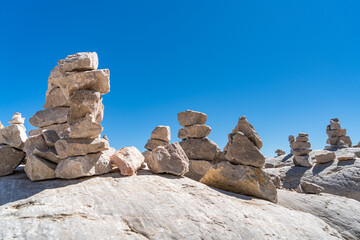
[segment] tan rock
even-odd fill
[[[146,144],[145,146],[145,150],[146,149],[151,151],[160,146],[164,146],[168,144],[169,143],[161,140],[153,139],[149,139]]]
[[[293,155],[301,156],[302,155],[306,155],[308,154],[313,150],[309,149],[292,149],[291,152]]]
[[[291,145],[295,140],[295,137],[293,135],[289,135],[288,140]]]
[[[24,124],[24,122],[25,118],[22,118],[21,113],[16,112],[16,114],[15,112],[12,118],[13,119],[8,122],[13,125],[14,124]]]
[[[345,153],[339,154],[338,159],[340,161],[344,161],[357,159],[355,158],[357,157],[355,153],[351,152],[347,152],[349,153]]]
[[[70,134],[70,126],[68,123],[64,123],[62,124],[58,124],[47,126],[42,128],[36,129],[29,131],[29,136],[33,136],[37,135],[42,134],[43,131],[48,130],[53,130],[57,133],[60,138],[69,138]]]
[[[14,124],[7,127],[3,128],[0,129],[0,144],[6,144],[18,149],[22,149],[24,146],[25,142],[27,138],[26,132],[26,128],[21,124]]]
[[[70,127],[70,138],[98,138],[103,130],[103,128],[100,123],[93,122],[93,117],[89,115],[91,114],[87,114],[84,118],[80,119],[73,123]]]
[[[311,157],[308,156],[310,155],[306,155],[298,156],[300,155],[296,155],[293,157],[293,161],[296,166],[300,166],[310,168],[314,165],[313,164]]]
[[[100,93],[95,91],[87,90],[79,90],[72,95],[70,99],[70,108],[68,118],[69,125],[76,121],[84,117],[88,114],[92,117],[92,121],[97,123],[101,123],[103,116],[104,107],[102,103],[102,98]]]
[[[300,187],[302,192],[304,193],[313,194],[319,194],[324,191],[324,188],[316,184],[309,182],[305,181],[301,181],[301,182],[299,186]]]
[[[191,139],[183,140],[179,143],[185,152],[187,156],[189,159],[200,160],[206,160],[211,161],[215,159],[216,154],[220,152],[220,149],[216,143],[212,141],[207,138],[202,138],[200,139]]]
[[[336,154],[334,152],[330,151],[324,151],[316,155],[315,156],[316,162],[319,164],[331,162],[331,161],[335,160],[336,156]]]
[[[185,176],[192,179],[196,181],[200,181],[200,180],[207,172],[212,166],[212,165],[211,161],[201,160],[189,160],[189,172],[186,173]]]
[[[48,160],[56,164],[58,164],[60,160],[59,156],[57,154],[56,150],[52,148],[51,148],[47,150],[40,150],[36,148],[35,148],[33,152],[33,154],[37,156],[46,160]]]
[[[49,109],[59,107],[69,107],[70,105],[69,101],[68,100],[61,89],[58,87],[54,87],[46,96],[46,102],[43,107],[45,109]]]
[[[171,133],[170,128],[169,126],[165,126],[159,125],[161,126],[157,126],[153,131],[152,130],[151,137],[149,138],[159,140],[169,143],[171,140]]]
[[[95,153],[107,150],[110,148],[108,141],[104,139],[100,138],[95,138],[97,139],[61,139],[56,142],[55,145],[56,150],[58,155],[60,159],[63,159],[74,156],[80,156],[85,155],[91,153]]]
[[[269,174],[263,171],[259,168],[243,165],[235,165],[226,161],[224,161],[212,166],[202,179],[201,177],[200,182],[213,187],[232,192],[260,198],[276,203],[277,201],[277,192],[276,188],[271,179]]]
[[[295,141],[296,142],[292,142],[290,146],[293,149],[307,149],[311,147],[311,144],[309,142],[305,142]]]
[[[60,108],[56,108],[39,111],[38,112],[34,114],[34,116],[29,119],[29,123],[34,126],[37,127],[45,127],[51,125],[65,123],[67,122],[67,117],[69,112],[69,108],[67,107],[58,107]]]
[[[302,142],[306,142],[309,141],[309,138],[307,133],[298,133],[300,134],[296,137],[296,141]]]
[[[29,155],[33,154],[34,150],[37,149],[41,151],[45,151],[49,149],[49,148],[45,141],[43,137],[43,135],[39,134],[40,135],[29,136],[31,137],[27,138],[23,149],[26,154]]]
[[[183,128],[179,130],[178,134],[178,138],[182,139],[193,138],[202,138],[206,137],[210,134],[211,130],[212,129],[208,126],[204,125],[198,125],[199,124],[195,125],[189,126]]]
[[[54,130],[43,130],[42,133],[44,139],[47,145],[52,148],[55,147],[55,144],[60,138],[56,131]]]
[[[142,152],[143,157],[144,155],[144,162],[148,162],[148,161],[151,156],[151,151],[144,151],[145,152]]]
[[[181,112],[177,114],[178,120],[180,125],[184,127],[199,124],[205,124],[207,119],[207,115],[203,113],[195,111],[189,110],[184,111],[186,112]]]
[[[114,164],[119,168],[122,175],[126,176],[130,176],[135,174],[141,167],[143,163],[145,158],[141,153],[136,147],[125,147],[120,149],[115,153],[115,154],[111,156],[110,160],[112,164]]]
[[[237,125],[233,130],[232,132],[235,133],[239,131],[243,133],[259,150],[261,149],[263,145],[262,141],[260,137],[255,131],[254,127],[247,121],[246,116],[243,116],[239,118]]]
[[[282,150],[282,149],[278,149],[274,152],[278,155],[276,156],[280,156],[285,155],[285,151]]]
[[[336,129],[341,129],[341,127],[340,122],[338,118],[335,118],[330,120],[330,125],[331,129],[338,130]]]
[[[28,155],[27,154],[27,159],[24,170],[26,174],[31,181],[37,181],[56,178],[55,173],[56,164],[53,163],[37,156],[32,154]]]
[[[213,165],[219,163],[223,161],[227,161],[226,156],[226,152],[221,151],[219,152],[215,155],[214,161],[213,159],[212,162]]]
[[[67,56],[64,60],[60,60],[60,64],[64,65],[63,66],[63,70],[67,72],[74,71],[95,70],[98,68],[98,56],[96,52],[82,52]]]
[[[0,143],[0,176],[3,176],[11,174],[15,170],[17,166],[19,166],[21,162],[24,158],[25,157],[25,153],[24,152],[11,147],[12,146],[6,145],[1,145]]]

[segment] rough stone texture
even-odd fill
[[[291,152],[292,154],[298,156],[307,155],[313,150],[309,149],[292,149]]]
[[[356,240],[360,239],[360,202],[344,197],[322,193],[321,195],[317,195],[299,194],[295,192],[291,192],[286,190],[278,190],[278,204],[287,208],[290,209],[311,214],[320,218],[338,231],[344,239],[352,240]]]
[[[157,126],[153,131],[152,130],[151,137],[149,138],[159,140],[169,143],[171,140],[171,133],[170,128],[169,126],[165,126],[159,125],[161,126]]]
[[[190,110],[186,110],[185,112],[181,112],[177,114],[178,120],[180,125],[184,127],[199,124],[205,125],[207,119],[207,115],[204,113],[199,112]]]
[[[119,149],[115,154],[111,156],[110,160],[112,164],[114,164],[119,168],[122,175],[126,176],[130,176],[135,174],[141,167],[143,163],[145,158],[141,153],[136,147],[125,147],[120,149]]]
[[[341,129],[341,127],[340,122],[338,118],[335,118],[330,120],[330,125],[331,129],[337,130]]]
[[[39,111],[38,112],[34,114],[34,116],[29,119],[29,123],[34,126],[37,127],[45,127],[51,125],[65,123],[67,122],[67,117],[69,112],[69,108],[67,107],[58,107],[60,108],[56,108]]]
[[[69,138],[70,132],[70,125],[67,123],[63,123],[65,124],[57,124],[44,127],[29,131],[29,136],[33,136],[41,134],[45,130],[54,130],[58,134],[60,138]]]
[[[108,150],[100,153],[88,154],[84,156],[80,156],[70,157],[66,159],[60,161],[55,171],[56,177],[61,178],[70,179],[82,177],[87,176],[99,175],[107,173],[111,171],[112,167],[110,162],[110,158],[115,152],[115,148],[111,148]]]
[[[235,133],[240,131],[241,132],[260,150],[261,149],[263,145],[262,141],[260,137],[256,132],[253,126],[247,121],[246,116],[243,116],[239,118],[237,125],[233,130],[232,132]]]
[[[215,155],[215,157],[212,162],[213,165],[219,163],[223,161],[227,161],[225,154],[226,156],[226,152],[221,151],[219,152]]]
[[[290,145],[295,141],[295,137],[293,135],[289,135],[288,140],[290,144]]]
[[[145,163],[148,162],[148,161],[151,156],[151,151],[145,151],[143,152],[142,153],[143,157],[144,155],[144,161]]]
[[[286,154],[285,151],[282,150],[282,149],[278,149],[274,152],[278,155],[276,156],[281,156]]]
[[[26,141],[23,150],[27,155],[31,155],[35,149],[42,151],[48,150],[49,148],[45,141],[43,137],[43,135],[39,134],[40,135],[30,136]]]
[[[44,105],[43,106],[44,109],[50,109],[58,107],[69,107],[70,105],[69,101],[68,100],[61,89],[58,87],[57,87],[48,92],[48,93],[46,96],[46,101]]]
[[[11,147],[12,146],[6,145],[1,145],[0,143],[0,176],[4,176],[7,175],[12,174],[16,167],[20,165],[21,161],[23,160],[25,156],[24,152]]]
[[[21,124],[15,124],[7,127],[3,128],[0,129],[0,144],[6,144],[18,149],[22,149],[27,138],[25,126]]]
[[[271,179],[269,175],[265,172],[258,168],[253,167],[244,165],[234,165],[227,161],[223,161],[215,165],[207,172],[203,178],[201,178],[200,182],[213,187],[232,192],[260,198],[276,203],[277,201],[277,193],[276,188]]]
[[[8,122],[12,125],[17,124],[24,124],[24,122],[25,118],[22,118],[21,113],[16,112],[16,114],[15,112],[12,118],[13,119]]]
[[[309,140],[308,134],[306,133],[299,133],[297,137],[296,136],[296,141],[304,142],[308,142]]]
[[[264,167],[267,168],[276,168],[286,166],[294,166],[293,160],[293,156],[292,154],[288,154],[286,155],[282,155],[277,157],[267,158],[266,158]]]
[[[59,163],[60,159],[55,150],[53,149],[44,150],[40,150],[36,148],[35,148],[33,152],[33,154],[39,157],[50,161],[57,164]]]
[[[89,114],[84,117],[85,118],[80,119],[74,123],[70,126],[70,138],[98,138],[103,130],[103,128],[100,123],[93,122],[92,118]]]
[[[357,156],[356,155],[356,154],[352,152],[347,152],[349,153],[345,153],[339,156],[338,155],[338,160],[341,161],[355,160]]]
[[[181,176],[185,174],[185,173],[189,171],[189,160],[184,151],[178,142],[174,142],[163,147],[161,146],[157,148],[151,152],[151,157],[146,162],[151,172],[156,173],[168,173]]]
[[[203,125],[191,125],[193,126],[188,126],[183,128],[179,130],[178,134],[178,138],[182,139],[193,138],[203,138],[207,137],[210,133],[211,132],[211,128],[209,126]]]
[[[286,239],[298,240],[309,239],[324,239],[328,240],[341,239],[340,234],[322,220],[308,213],[291,210],[262,200],[252,199],[241,195],[215,190],[190,179],[167,175],[156,175],[150,174],[146,171],[142,171],[135,177],[122,177],[118,172],[88,179],[70,180],[66,181],[60,180],[44,181],[31,184],[22,173],[0,178],[0,219],[7,219],[0,222],[0,238],[5,239],[16,237],[20,239],[58,239],[60,235],[62,239],[216,239],[237,239],[241,240]],[[325,205],[333,205],[328,201],[321,201]],[[343,211],[351,211],[346,206]],[[26,185],[26,189],[19,187]],[[297,195],[309,196],[304,194]]]
[[[302,192],[312,194],[321,194],[319,193],[323,192],[324,188],[316,184],[309,182],[305,181],[301,181],[300,185],[299,185],[300,187]]]
[[[336,156],[335,152],[329,151],[322,151],[324,152],[320,152],[320,153],[315,155],[315,157],[317,164],[320,164],[327,163],[334,160],[336,157]]]
[[[168,144],[169,143],[161,140],[153,139],[149,139],[146,144],[145,147],[145,149],[152,151],[153,150],[160,146],[164,146]]]
[[[200,160],[206,160],[211,161],[215,158],[216,154],[220,152],[221,151],[217,144],[207,138],[203,138],[201,139],[190,139],[184,140],[180,142],[179,143],[185,152],[187,156],[189,159]]]
[[[302,156],[295,155],[293,158],[294,163],[296,166],[300,166],[310,168],[313,166],[312,158],[307,155],[300,155]]]
[[[54,130],[43,130],[42,133],[44,139],[46,143],[49,147],[55,147],[55,144],[60,138],[56,131]]]
[[[29,154],[31,155],[27,155],[27,159],[26,164],[24,169],[28,177],[31,181],[36,181],[50,179],[56,178],[55,173],[56,164],[39,157],[33,154]]]
[[[239,164],[248,165],[261,168],[264,164],[265,158],[256,146],[241,132],[237,132],[230,134],[229,139],[231,139],[228,144],[227,148],[226,157],[229,161],[235,164]]]
[[[328,139],[326,143],[331,145],[324,148],[328,149],[345,148],[347,148],[352,146],[351,140],[349,136],[346,136],[346,129],[342,129],[340,123],[339,119],[335,118],[330,120],[330,125],[327,126],[326,131],[327,134],[329,138]]]
[[[74,54],[67,56],[64,60],[60,60],[59,62],[62,66],[64,71],[68,72],[73,71],[95,70],[98,68],[98,56],[96,52],[82,52]]]
[[[91,153],[95,153],[107,150],[110,148],[107,140],[101,138],[97,138],[95,139],[63,139],[59,140],[55,143],[55,147],[57,152],[60,159],[63,159],[74,156],[80,156],[85,155]]]
[[[211,168],[212,164],[210,161],[202,160],[189,160],[189,172],[186,173],[185,176],[192,179],[196,181],[200,181],[201,178],[205,175],[207,171]]]
[[[74,93],[70,98],[70,108],[68,118],[69,125],[76,121],[83,118],[88,114],[92,117],[92,121],[100,124],[103,119],[104,105],[103,107],[101,93],[89,90],[79,90]]]

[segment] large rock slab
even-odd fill
[[[256,146],[241,132],[236,132],[229,135],[230,140],[227,146],[227,151],[225,157],[231,162],[235,164],[240,164],[252,166],[262,168],[265,162],[265,158]]]
[[[183,128],[179,130],[178,134],[178,138],[182,139],[193,138],[202,138],[206,137],[210,134],[211,130],[212,129],[208,126],[204,125],[191,125],[193,126],[188,126]]]
[[[34,126],[37,127],[45,127],[50,125],[66,123],[67,121],[67,117],[69,112],[69,108],[67,107],[58,107],[60,108],[56,108],[39,111],[38,112],[34,114],[34,116],[29,119],[29,123]]]
[[[260,137],[256,132],[253,126],[247,121],[246,116],[243,116],[239,118],[237,125],[233,130],[232,132],[235,133],[240,131],[241,132],[260,150],[261,149],[263,145],[262,141]]]
[[[26,132],[26,128],[21,124],[15,124],[7,127],[1,128],[0,129],[0,144],[6,144],[18,149],[22,149],[24,146],[25,142],[27,138]]]
[[[178,142],[174,142],[163,147],[161,146],[152,151],[150,157],[147,162],[146,162],[151,172],[156,173],[168,173],[182,176],[189,171],[189,160],[184,151]]]
[[[56,164],[52,162],[46,160],[33,154],[29,154],[31,155],[27,155],[26,159],[27,159],[24,169],[28,177],[31,181],[37,181],[51,179],[56,178],[55,173]]]
[[[203,138],[201,139],[190,139],[184,140],[180,142],[179,143],[185,152],[187,156],[189,159],[200,160],[206,160],[211,161],[215,159],[216,154],[220,152],[221,151],[217,144],[207,138]]]
[[[82,156],[91,153],[95,153],[107,150],[110,148],[108,141],[104,139],[100,138],[95,138],[97,139],[61,139],[56,142],[55,145],[56,150],[58,155],[60,159],[63,159],[74,156]]]
[[[184,127],[199,124],[205,125],[207,119],[207,115],[204,113],[199,112],[190,110],[186,110],[185,112],[181,112],[177,114],[178,120],[180,125]]]
[[[62,124],[58,124],[52,125],[37,129],[31,130],[29,132],[29,136],[33,136],[37,135],[42,134],[43,131],[48,130],[53,130],[57,133],[60,138],[69,138],[70,134],[70,126],[68,123],[64,123]]]
[[[153,131],[152,130],[151,137],[149,138],[159,140],[169,143],[171,140],[171,134],[170,127],[168,126],[159,125],[161,126],[157,126]]]
[[[200,180],[207,172],[212,166],[212,162],[211,161],[201,160],[189,160],[189,171],[184,175],[187,177],[192,179],[196,181],[200,181]]]
[[[43,106],[44,109],[50,109],[58,107],[69,107],[70,105],[69,101],[68,100],[61,89],[62,88],[56,87],[51,90],[50,90],[46,96],[46,101],[44,105]]]
[[[95,91],[87,90],[79,90],[74,93],[70,98],[70,108],[68,118],[69,125],[76,121],[84,117],[88,114],[92,117],[92,121],[100,124],[103,118],[104,107],[102,103],[102,98],[100,93]]]
[[[103,130],[103,128],[101,124],[93,121],[93,117],[88,114],[85,117],[80,119],[73,123],[70,127],[70,138],[98,138]]]
[[[216,190],[190,179],[167,175],[157,175],[151,174],[147,171],[140,171],[139,175],[132,177],[123,177],[116,172],[99,177],[64,181],[59,179],[31,183],[21,171],[16,174],[0,178],[0,218],[7,221],[0,221],[0,236],[5,239],[16,237],[20,239],[108,239],[250,239],[256,240],[271,239],[290,239],[294,240],[313,239],[324,239],[328,240],[341,239],[339,233],[322,220],[310,214],[289,209],[272,203],[235,194]]]
[[[335,152],[331,151],[327,151],[323,150],[325,151],[319,153],[315,155],[315,157],[317,164],[321,164],[326,163],[333,161],[336,157],[336,156]]]
[[[64,60],[60,60],[59,63],[62,65],[63,71],[67,72],[74,71],[95,70],[98,68],[98,56],[96,52],[82,52],[74,54],[67,56]]]
[[[0,176],[4,176],[7,175],[12,174],[14,170],[18,167],[25,156],[24,152],[11,147],[12,146],[6,145],[1,145],[0,143]]]
[[[141,167],[144,162],[145,158],[141,153],[136,147],[125,147],[120,149],[113,155],[112,155],[110,159],[111,163],[116,165],[119,169],[122,175],[126,176],[130,176],[135,174]]]
[[[245,195],[252,196],[264,199],[276,203],[277,201],[277,190],[270,177],[270,175],[258,168],[253,167],[244,165],[235,165],[227,161],[223,161],[215,165],[207,172],[203,178],[201,178],[200,182],[213,187],[228,191]]]

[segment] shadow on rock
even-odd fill
[[[356,160],[357,159],[352,159],[350,160],[338,161],[337,165],[340,166],[354,165],[354,164]]]
[[[283,187],[289,189],[296,189],[299,185],[302,177],[305,173],[305,172],[309,170],[309,168],[297,166],[293,166],[292,168],[287,171],[284,179],[283,180]]]
[[[331,166],[334,162],[334,161],[334,160],[327,163],[318,164],[314,165],[313,169],[312,170],[313,175],[316,175],[320,173],[327,168]]]

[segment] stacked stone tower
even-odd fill
[[[347,148],[352,146],[352,144],[351,140],[349,136],[346,136],[346,129],[342,128],[339,119],[335,118],[330,120],[330,125],[327,126],[326,131],[328,138],[326,143],[330,145],[331,146],[325,146],[325,149],[330,149]]]
[[[142,153],[145,158],[145,163],[148,160],[153,150],[160,146],[165,146],[169,144],[171,140],[171,133],[170,128],[171,127],[167,126],[160,125],[156,127],[155,128],[152,132],[150,138],[147,142],[145,146],[145,149],[149,150]]]
[[[278,149],[274,152],[278,155],[276,156],[281,156],[286,154],[285,151],[282,150],[282,149]]]
[[[101,174],[109,172],[112,168],[110,163],[109,158],[115,151],[112,147],[111,149],[107,140],[99,137],[102,131],[101,122],[103,118],[104,107],[102,103],[102,95],[110,92],[110,73],[108,69],[97,70],[98,64],[98,55],[94,52],[84,52],[68,56],[63,60],[59,60],[57,65],[51,72],[48,82],[48,89],[46,93],[46,102],[44,105],[44,110],[38,112],[28,121],[34,126],[40,128],[29,132],[30,137],[25,144],[25,150],[27,154],[27,161],[25,170],[29,178],[34,181],[39,180],[55,178],[55,177],[68,179]]]
[[[312,167],[313,163],[310,157],[309,158],[309,154],[312,150],[310,149],[311,145],[309,141],[309,138],[307,133],[299,133],[295,140],[294,136],[292,135],[289,136],[289,140],[290,144],[291,152],[294,156],[293,157],[293,161],[295,165],[299,166],[308,167]]]

